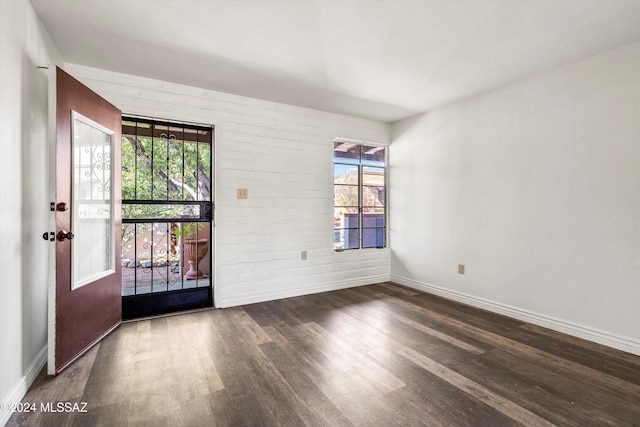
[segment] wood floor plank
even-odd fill
[[[100,348],[101,343],[99,343],[82,356],[79,360],[68,368],[64,376],[50,377],[46,376],[46,367],[42,370],[25,396],[22,402],[36,403],[38,411],[34,413],[16,413],[11,419],[7,425],[27,425],[32,423],[35,425],[45,425],[50,417],[48,413],[42,413],[40,405],[42,403],[57,402],[63,400],[67,400],[79,401],[87,384],[88,377]]]
[[[378,301],[374,300],[363,304],[343,308],[342,311],[352,314],[354,318],[359,319],[376,330],[378,336],[393,337],[397,343],[419,350],[436,357],[448,357],[452,351],[458,351],[462,349],[468,352],[470,348],[479,353],[486,350],[472,344],[468,344],[447,332],[425,335],[423,331],[416,329],[415,325],[421,322],[404,322],[399,318],[404,317],[396,311],[390,310]],[[424,325],[424,330],[431,329]]]
[[[411,350],[406,352],[402,351],[397,353],[413,362],[435,375],[441,378],[458,388],[513,419],[525,425],[534,427],[539,426],[552,426],[553,424],[546,420],[515,404],[511,401],[495,393],[483,386],[461,375],[439,363],[417,352]]]
[[[539,334],[554,338],[561,342],[570,344],[579,347],[584,350],[588,351],[584,354],[600,354],[600,356],[612,360],[617,360],[628,363],[638,368],[638,356],[600,344],[555,331],[536,325],[527,323],[520,326],[520,328],[538,333]]]
[[[259,324],[255,322],[247,312],[242,308],[230,308],[228,315],[229,321],[235,324],[243,329],[242,334],[245,337],[250,338],[258,345],[271,341],[269,335],[264,332]]]
[[[529,329],[521,327],[511,333],[509,337],[515,340],[521,341],[559,357],[572,361],[607,374],[635,384],[640,386],[640,376],[638,372],[638,365],[615,356],[613,349],[610,349],[608,353],[595,351],[591,352],[584,352],[582,347],[573,343]]]
[[[522,322],[489,313],[474,307],[469,307],[468,312],[457,306],[449,306],[443,303],[442,299],[425,298],[423,294],[413,297],[387,295],[389,294],[381,293],[375,296],[385,296],[394,301],[401,301],[407,304],[407,307],[411,306],[415,306],[424,310],[450,319],[472,324],[478,327],[494,333],[500,333],[507,332],[522,325]]]
[[[612,392],[629,393],[640,395],[640,387],[636,384],[620,379],[597,370],[566,359],[561,358],[531,346],[508,338],[472,325],[425,309],[420,307],[395,298],[386,298],[394,303],[405,306],[412,307],[415,311],[420,311],[431,317],[435,317],[458,327],[461,332],[465,334],[469,334],[490,344],[518,354],[524,354],[529,358],[548,365],[562,371],[569,372],[573,375],[596,379],[602,384],[611,388]]]
[[[523,404],[532,404],[538,408],[538,412],[551,419],[557,419],[559,424],[580,426],[593,425],[609,425],[613,426],[632,425],[638,418],[638,411],[623,397],[598,388],[588,379],[558,373],[551,369],[522,357],[500,350],[494,350],[483,355],[466,366],[461,364],[455,366],[459,372],[472,379],[490,384],[493,389],[501,390],[504,394],[511,393],[512,399]],[[516,384],[523,384],[527,386],[522,392],[518,392]],[[549,411],[548,407],[553,407],[554,411]]]
[[[12,426],[363,426],[505,426],[528,425],[598,426],[639,426],[640,361],[639,357],[390,283],[384,283],[257,304],[125,323],[56,378],[40,374],[25,397],[24,402],[87,402],[87,413],[61,413],[43,412],[14,414],[7,425]]]
[[[417,329],[425,333],[440,339],[451,344],[475,354],[481,354],[485,352],[485,350],[479,348],[457,339],[446,334],[424,325],[420,323],[409,319],[402,316],[396,316],[395,319],[399,321]]]
[[[296,410],[305,413],[304,419],[306,425],[321,425],[348,426],[352,425],[348,419],[314,383],[306,373],[307,369],[303,369],[297,364],[293,365],[285,362],[289,360],[282,350],[275,341],[261,346],[262,351],[272,362],[274,367],[286,382],[293,393],[298,405]]]
[[[381,301],[379,297],[364,304],[345,308],[344,311],[351,313],[354,317],[365,320],[367,324],[374,326],[378,329],[378,334],[397,336],[402,334],[402,330],[393,330],[392,325],[399,322],[408,323],[415,328],[416,324],[424,326],[424,331],[431,330],[439,332],[437,338],[450,344],[454,342],[458,343],[457,347],[466,349],[473,348],[480,352],[486,351],[493,348],[484,342],[471,338],[466,335],[458,333],[456,329],[449,326],[442,322],[435,322],[431,319],[426,317],[420,313],[412,310],[413,306],[403,307],[386,303],[384,297]],[[402,322],[402,318],[410,320],[410,322]]]
[[[411,351],[409,347],[405,346],[401,343],[397,342],[393,345],[397,348],[401,350],[399,351]],[[360,312],[355,316],[362,319],[366,318],[366,313],[365,315],[362,311],[362,306],[359,306]],[[482,351],[478,351],[480,352],[475,352],[475,354],[480,354],[484,352]],[[394,319],[397,320],[399,316],[395,316]],[[394,335],[399,335],[396,333],[394,333]],[[448,337],[441,337],[446,339]],[[411,325],[414,326],[416,325]]]
[[[410,296],[415,296],[420,294],[420,292],[398,285],[387,282],[388,283],[381,283],[377,285],[399,293],[402,294]]]
[[[350,355],[355,362],[352,366],[357,369],[360,374],[369,379],[375,383],[374,387],[380,387],[383,393],[389,392],[405,386],[404,382],[401,381],[392,375],[385,369],[374,361],[367,357],[362,353],[353,350],[353,340],[342,340],[329,331],[314,323],[310,323],[301,326],[310,332],[317,334],[325,339],[329,345],[335,348],[343,354]]]
[[[405,406],[411,406],[428,421],[425,425],[448,425],[471,426],[477,425],[498,426],[516,426],[521,424],[442,379],[434,375],[408,359],[400,355],[398,350],[386,349],[379,349],[369,353],[372,357],[388,368],[408,385],[407,386],[385,395],[380,400],[392,403],[395,408],[406,405],[400,403],[402,399],[411,403]]]

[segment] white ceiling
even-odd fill
[[[640,40],[640,0],[360,0],[30,0],[66,62],[74,63],[242,95],[391,122],[516,80]]]

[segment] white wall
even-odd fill
[[[392,280],[490,309],[638,354],[640,352],[640,44],[634,44],[393,124],[390,152],[390,204],[392,259]],[[466,264],[466,275],[457,275],[457,264]]]
[[[238,96],[66,63],[66,70],[126,113],[215,125],[216,163],[216,220],[217,246],[214,256],[216,265],[215,288],[215,306],[224,307],[377,282],[389,279],[389,249],[339,252],[333,252],[333,224],[332,153],[334,137],[352,138],[386,144],[390,137],[390,125],[383,123]],[[248,200],[237,200],[236,188],[248,188]],[[301,261],[302,250],[308,251],[308,260]]]
[[[48,210],[46,169],[47,93],[47,70],[39,70],[37,66],[63,62],[27,0],[0,1],[0,151],[0,270],[2,277],[0,284],[0,402],[14,402],[22,398],[33,378],[45,362],[47,303],[48,244],[40,237],[47,229]],[[4,424],[10,414],[0,411],[0,425]]]

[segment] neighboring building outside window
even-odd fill
[[[351,249],[370,248],[381,248],[386,246],[386,209],[385,200],[386,150],[384,146],[378,146],[367,143],[347,140],[335,139],[334,144],[334,250],[339,251]]]

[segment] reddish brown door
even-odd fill
[[[55,90],[50,101],[50,108],[55,108],[55,119],[51,121],[55,131],[56,146],[55,151],[55,284],[50,287],[49,348],[48,372],[53,375],[61,371],[121,323],[120,266],[120,157],[121,111],[63,71],[56,67],[50,70],[50,84]]]

